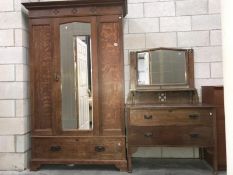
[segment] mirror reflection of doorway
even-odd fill
[[[63,130],[72,130],[76,129],[81,130],[89,130],[93,129],[93,111],[92,78],[91,37],[91,27],[90,23],[78,22],[69,23],[60,25],[60,36],[61,66],[61,83],[62,105],[62,126]]]
[[[75,85],[76,93],[76,99],[78,106],[76,107],[80,110],[78,110],[79,120],[77,120],[79,129],[82,130],[90,129],[92,123],[92,119],[91,114],[89,111],[90,108],[92,111],[92,107],[89,101],[91,102],[92,100],[90,96],[89,98],[89,94],[90,90],[88,86],[88,56],[87,52],[88,46],[86,42],[85,42],[87,38],[86,36],[78,36],[76,37],[75,38],[75,47],[76,45],[75,53],[76,51],[75,61],[76,77]]]

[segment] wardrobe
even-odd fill
[[[30,170],[37,170],[42,164],[112,164],[123,171],[127,169],[124,112],[124,72],[123,49],[123,37],[122,26],[123,18],[127,13],[127,0],[77,0],[71,1],[33,2],[27,3],[23,3],[24,7],[29,10],[29,25],[30,51],[29,55],[30,79],[31,115],[31,153]]]

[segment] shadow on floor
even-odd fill
[[[212,175],[212,170],[204,161],[197,159],[164,159],[142,158],[133,158],[133,172],[130,174],[126,172],[121,172],[113,166],[109,165],[110,166],[102,165],[76,165],[72,166],[62,165],[45,165],[41,167],[39,171],[31,172],[27,170],[22,172],[0,172],[0,175],[132,175],[189,175]],[[226,175],[224,171],[218,175]]]

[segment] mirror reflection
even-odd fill
[[[60,25],[60,35],[61,69],[61,78],[62,110],[62,126],[63,130],[70,130],[74,129],[85,130],[89,130],[93,128],[93,106],[92,83],[92,76],[91,47],[91,24],[89,23],[74,22],[72,23],[64,24]]]
[[[138,81],[138,85],[171,85],[186,84],[187,82],[187,77],[186,60],[185,51],[168,50],[164,50],[160,49],[162,50],[155,50],[147,52],[141,52],[137,53],[137,67]]]

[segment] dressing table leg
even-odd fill
[[[127,153],[128,169],[128,173],[132,173],[132,150],[128,148]]]
[[[36,171],[40,168],[41,164],[36,162],[30,162],[30,169],[29,167],[30,171]]]
[[[131,155],[128,155],[128,173],[132,173],[132,160]]]
[[[125,161],[121,161],[123,162],[116,163],[115,166],[117,168],[122,172],[126,172],[127,170],[127,162]]]

